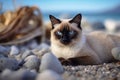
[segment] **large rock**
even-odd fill
[[[55,72],[50,70],[47,70],[43,72],[38,75],[37,80],[63,80],[63,79],[60,75]]]
[[[10,49],[2,46],[0,46],[0,54],[6,56],[8,56]]]
[[[36,56],[35,55],[31,55],[27,57],[24,61],[25,61],[24,66],[25,67],[29,69],[33,69],[38,70],[39,68],[40,63],[40,59]]]
[[[0,71],[4,71],[2,70],[7,69],[15,70],[19,68],[19,63],[16,59],[8,58],[0,58]]]
[[[58,59],[51,53],[48,53],[44,54],[42,58],[40,67],[39,71],[42,72],[46,70],[52,70],[59,74],[62,74],[64,71],[62,66]]]

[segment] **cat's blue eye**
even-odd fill
[[[72,31],[69,32],[70,35],[73,35],[74,33],[73,29]]]
[[[57,34],[61,36],[62,36],[62,33],[59,31],[57,31]]]

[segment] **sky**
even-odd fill
[[[32,5],[39,6],[42,11],[73,11],[71,10],[76,11],[74,10],[78,11],[76,10],[80,11],[78,10],[83,11],[97,11],[108,10],[116,6],[120,5],[120,0],[16,0],[16,2],[17,6]],[[14,0],[0,0],[1,3],[2,1],[3,5],[3,9],[5,10],[9,9],[13,9],[14,8],[13,5],[12,1]]]

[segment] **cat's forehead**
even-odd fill
[[[54,25],[55,28],[67,25],[69,24],[69,19],[61,19],[61,23],[59,25],[59,23]]]
[[[55,24],[54,26],[56,30],[66,30],[64,29],[68,30],[75,29],[73,30],[80,31],[80,29],[78,28],[76,23],[71,23],[70,24],[69,19],[65,19],[67,20],[60,20],[63,21],[59,24]]]
[[[63,22],[59,24],[56,24],[54,25],[55,29],[60,30],[61,31],[67,29],[65,30],[70,30],[71,28],[70,24],[67,22]]]

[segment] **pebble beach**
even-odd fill
[[[1,46],[0,47],[0,80],[120,80],[120,62],[104,63],[105,64],[95,65],[80,65],[76,66],[68,65],[62,65],[58,59],[50,52],[50,45],[49,45],[46,43],[44,43],[38,44],[36,40],[30,40],[27,44],[21,45]]]

